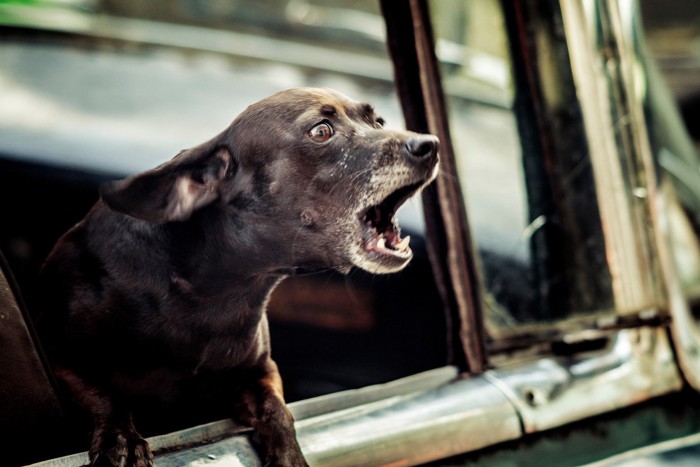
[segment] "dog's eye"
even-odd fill
[[[377,128],[381,128],[384,127],[385,123],[386,123],[384,119],[380,117],[375,120],[375,124]]]
[[[329,123],[324,122],[318,124],[311,129],[308,133],[309,136],[314,142],[321,143],[328,141],[333,135],[334,131],[332,127]]]

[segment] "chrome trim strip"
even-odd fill
[[[382,385],[334,394],[291,404],[291,408],[298,418],[297,427],[299,443],[312,466],[414,465],[452,456],[521,437],[525,433],[545,430],[643,401],[656,396],[679,390],[682,383],[665,329],[648,327],[621,331],[611,334],[609,345],[604,349],[581,356],[544,358],[506,368],[490,370],[482,376],[460,379],[454,367],[441,368]],[[157,455],[157,466],[162,467],[178,467],[184,465],[259,465],[245,432],[230,421],[221,421],[188,430],[149,439],[155,448],[169,451]],[[41,467],[81,465],[87,461],[86,453],[34,464]],[[203,444],[208,438],[215,441]]]
[[[543,358],[529,365],[508,369],[501,369],[488,372],[486,377],[505,392],[522,418],[524,431],[528,433],[538,432],[637,403],[682,388],[682,382],[674,361],[673,353],[664,328],[638,328],[619,331],[613,335],[607,351],[594,356],[564,358]]]
[[[421,393],[380,401],[343,412],[300,422],[298,426],[300,444],[310,464],[315,466],[400,465],[414,465],[473,450],[507,440],[516,439],[521,435],[520,422],[512,406],[499,390],[482,378],[456,380],[449,384]]]
[[[296,420],[304,420],[314,417],[394,397],[399,397],[426,391],[443,386],[459,378],[459,370],[455,367],[449,366],[430,370],[386,383],[321,396],[291,403],[289,407]]]

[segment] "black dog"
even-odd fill
[[[387,130],[370,105],[355,102],[335,92],[317,89],[292,89],[272,96],[247,108],[226,130],[208,142],[184,151],[155,169],[101,187],[101,198],[86,217],[60,239],[42,269],[43,305],[37,324],[57,375],[74,399],[91,414],[95,426],[89,455],[94,465],[151,466],[154,456],[133,425],[131,410],[138,400],[171,401],[195,388],[216,385],[229,401],[224,413],[253,427],[260,442],[262,459],[269,465],[300,466],[306,463],[296,440],[293,419],[283,401],[281,380],[270,350],[265,304],[276,283],[289,274],[332,268],[346,273],[354,266],[379,274],[401,270],[412,257],[407,238],[402,240],[394,215],[399,206],[437,176],[438,140],[434,136]]]

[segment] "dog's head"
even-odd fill
[[[407,238],[402,239],[394,216],[398,208],[435,178],[438,166],[438,139],[434,136],[386,129],[370,105],[356,102],[334,91],[302,88],[281,92],[252,105],[238,116],[228,129],[207,143],[183,152],[158,168],[102,187],[102,199],[114,210],[155,223],[190,222],[208,223],[221,236],[222,256],[227,248],[247,249],[263,268],[333,268],[346,272],[353,265],[374,273],[394,272],[404,267],[412,257]]]

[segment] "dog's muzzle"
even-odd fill
[[[371,272],[380,273],[396,272],[406,266],[412,257],[412,252],[409,246],[410,237],[402,238],[395,214],[404,202],[416,194],[436,177],[438,164],[439,139],[431,135],[413,135],[403,143],[399,151],[403,168],[394,176],[405,180],[383,180],[395,186],[392,192],[379,199],[370,207],[362,210],[360,214],[362,256],[356,259],[355,264]]]

